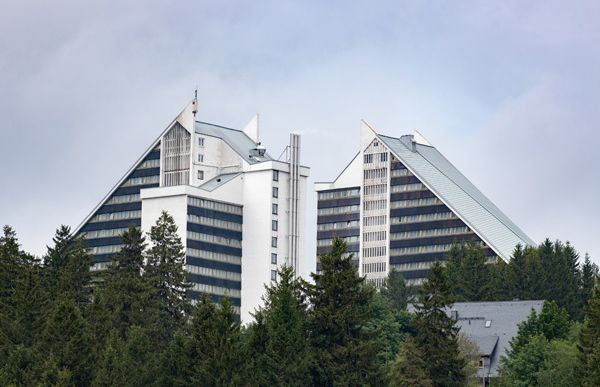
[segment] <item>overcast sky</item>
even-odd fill
[[[14,226],[25,249],[42,255],[58,224],[77,225],[192,97],[195,86],[199,89],[198,119],[240,129],[257,111],[261,117],[261,136],[270,153],[277,156],[287,143],[290,130],[302,132],[302,162],[312,168],[307,245],[310,257],[314,249],[315,196],[312,181],[332,181],[359,149],[359,121],[362,117],[381,133],[397,137],[417,129],[536,242],[548,237],[571,241],[582,255],[587,252],[600,263],[600,72],[600,1],[355,1],[112,1],[2,1],[0,8],[0,223]]]

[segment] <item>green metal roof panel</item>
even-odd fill
[[[416,144],[416,150],[412,152],[400,139],[381,135],[377,136],[395,154],[398,159],[451,209],[503,259],[508,260],[517,244],[526,245],[535,245],[535,243],[504,214],[443,156],[434,147]]]

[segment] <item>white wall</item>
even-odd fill
[[[155,225],[163,210],[168,212],[174,219],[178,229],[184,248],[186,247],[187,219],[187,197],[184,190],[182,190],[183,186],[176,186],[172,187],[166,187],[143,189],[141,190],[142,206],[142,232],[150,232],[151,227]]]

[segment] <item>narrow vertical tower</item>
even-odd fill
[[[298,213],[300,190],[299,186],[300,176],[300,135],[295,133],[291,133],[289,146],[288,161],[290,170],[289,183],[289,235],[288,254],[289,260],[288,264],[293,268],[297,276],[299,272],[298,258],[299,252],[299,218]]]

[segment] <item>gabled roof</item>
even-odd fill
[[[491,376],[496,376],[500,358],[505,355],[511,340],[518,332],[518,324],[527,319],[533,309],[538,313],[542,310],[544,301],[540,300],[525,301],[479,302],[462,302],[456,303],[445,312],[450,315],[455,311],[456,325],[460,328],[460,332],[466,336],[477,345],[481,356],[489,356],[491,362],[489,371]]]
[[[439,152],[434,147],[413,142],[414,152],[400,139],[377,134],[377,136],[395,155],[398,159],[452,210],[491,248],[504,260],[509,260],[516,245],[535,245],[535,243],[487,198]]]
[[[245,133],[242,131],[221,126],[199,121],[195,121],[195,131],[196,133],[210,136],[220,138],[224,141],[249,164],[254,164],[266,161],[275,160],[267,153],[261,157],[254,155],[251,156],[252,150],[256,148],[257,144]]]

